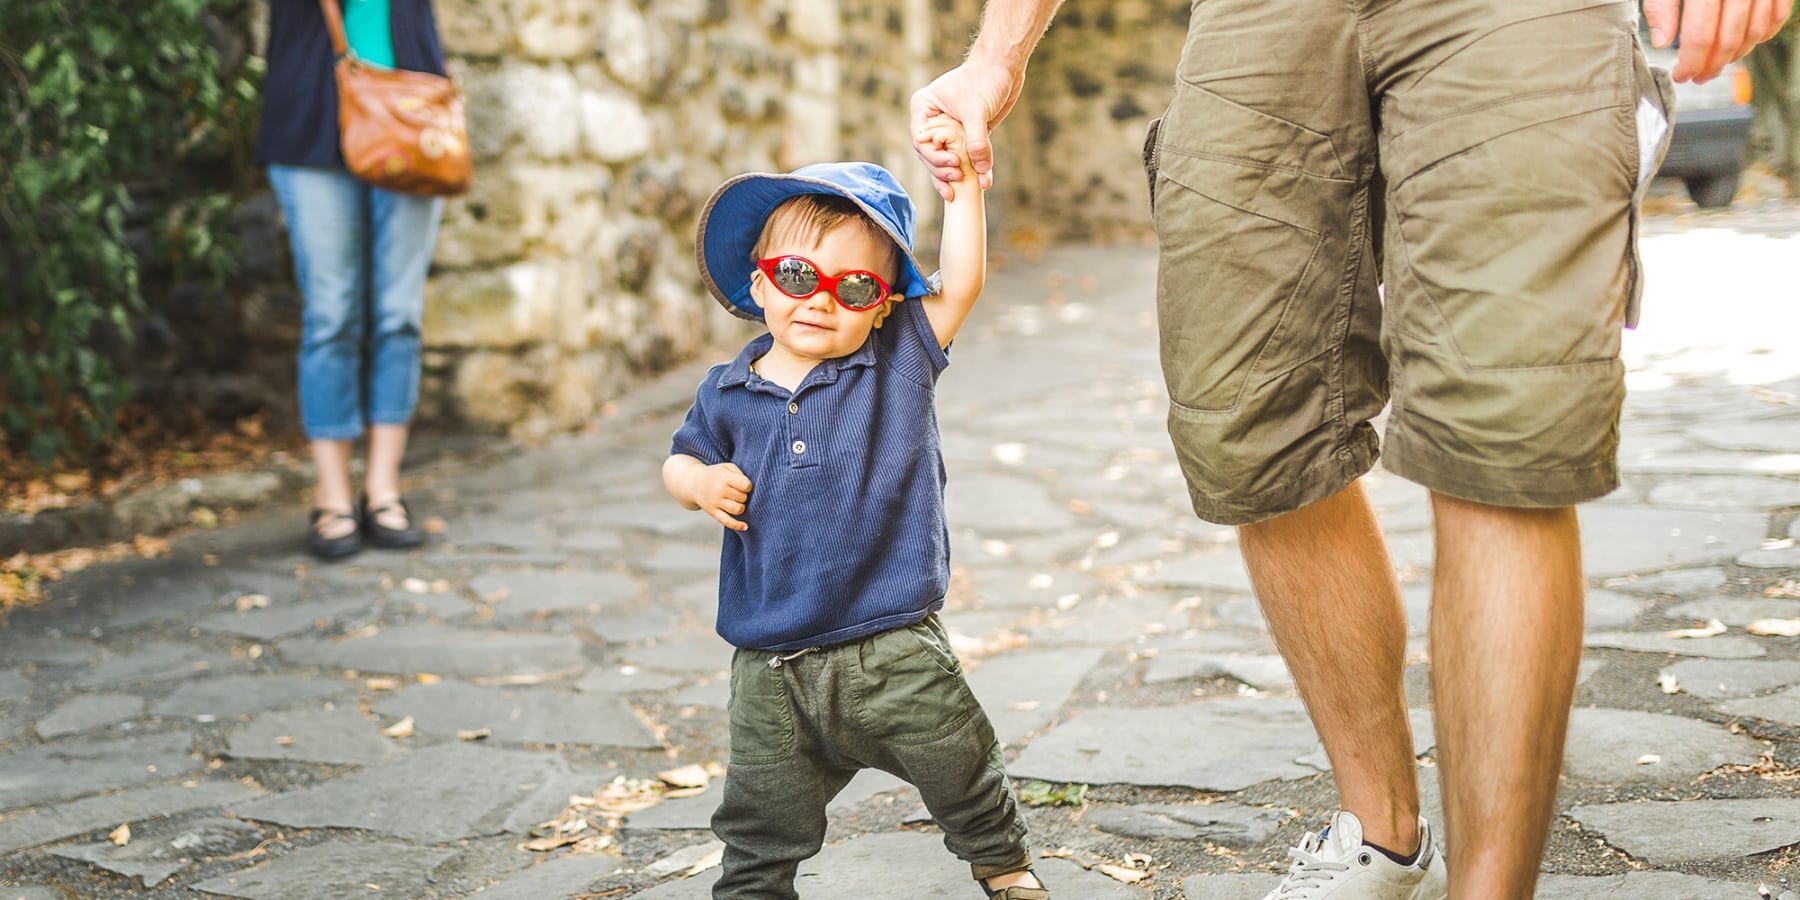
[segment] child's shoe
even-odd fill
[[[1051,894],[1033,872],[1031,876],[1039,882],[1037,886],[1016,885],[999,889],[990,888],[982,881],[977,882],[982,888],[990,900],[1049,900]]]

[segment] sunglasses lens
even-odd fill
[[[856,272],[844,276],[838,283],[836,289],[837,296],[845,305],[858,310],[866,310],[879,304],[883,299],[881,286],[874,277],[866,273]]]
[[[809,296],[818,289],[819,277],[817,270],[806,260],[795,257],[788,257],[780,260],[775,264],[772,276],[775,286],[790,296],[799,297]]]

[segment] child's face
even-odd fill
[[[770,353],[781,352],[797,362],[812,363],[848,355],[862,346],[873,328],[885,303],[860,312],[842,307],[830,292],[821,290],[806,298],[792,298],[775,287],[760,270],[752,275],[752,297],[762,310],[775,344]],[[834,277],[853,270],[882,271],[891,255],[885,238],[853,223],[843,223],[824,232],[815,242],[791,234],[778,236],[763,252],[764,259],[796,254],[812,262],[825,275]]]

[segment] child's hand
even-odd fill
[[[735,464],[727,462],[693,469],[690,474],[688,496],[706,513],[726,527],[738,531],[745,531],[749,526],[736,517],[744,513],[752,483]]]
[[[968,156],[965,141],[965,133],[962,123],[947,115],[939,114],[927,120],[914,139],[918,144],[955,153],[962,171],[962,178],[965,180],[974,176],[974,169]]]

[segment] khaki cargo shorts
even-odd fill
[[[1180,64],[1174,101],[1145,142],[1160,255],[1158,282],[1161,358],[1171,399],[1169,427],[1198,515],[1216,523],[1248,524],[1325,499],[1373,466],[1379,446],[1371,421],[1391,399],[1383,461],[1388,470],[1440,492],[1493,505],[1554,508],[1601,496],[1617,485],[1618,421],[1624,393],[1619,334],[1634,319],[1641,288],[1636,248],[1638,204],[1667,144],[1671,84],[1643,61],[1633,2],[1595,4],[1558,0],[1197,0]]]

